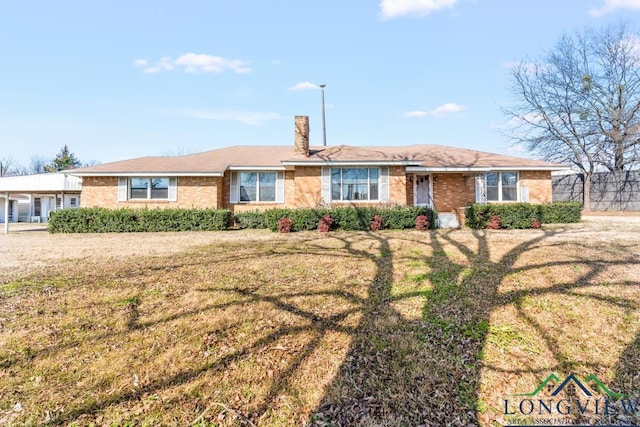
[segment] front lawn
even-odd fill
[[[505,397],[530,392],[553,372],[562,379],[572,373],[583,379],[592,374],[613,391],[637,396],[640,389],[640,227],[634,224],[603,230],[585,223],[518,231],[463,231],[350,233],[334,231],[327,236],[314,232],[283,235],[260,231],[102,235],[12,235],[1,238],[0,311],[0,425],[124,425],[341,425],[345,426],[470,425],[494,426],[505,422]],[[29,247],[33,260],[11,246]]]

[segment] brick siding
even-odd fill
[[[540,204],[547,203],[552,201],[552,186],[551,171],[520,171],[519,175],[520,187],[527,186],[529,189],[529,203]]]
[[[408,203],[407,184],[407,180],[405,171],[405,167],[396,166],[389,168],[389,201],[392,203],[396,203],[401,205],[405,205]]]
[[[463,207],[475,202],[475,177],[469,173],[465,174],[461,173],[435,173],[432,175],[433,185],[433,194],[434,204],[437,211],[445,213],[454,212],[456,208]]]
[[[113,209],[125,207],[134,209],[139,208],[217,208],[221,206],[221,195],[218,191],[218,185],[221,181],[221,177],[178,177],[177,202],[162,200],[137,200],[118,201],[118,177],[83,177],[82,203],[83,207],[103,207]]]
[[[230,189],[230,172],[225,173],[224,177],[178,177],[177,202],[157,200],[130,200],[123,202],[118,202],[118,177],[83,177],[82,205],[88,207],[99,206],[109,208],[225,208],[237,212],[251,210],[263,210],[276,207],[296,208],[317,206],[321,201],[321,167],[299,167],[285,171],[285,203],[229,203]],[[451,212],[475,201],[475,182],[474,175],[469,173],[435,173],[431,175],[435,208],[441,212]],[[551,201],[552,188],[550,171],[520,171],[520,185],[529,187],[530,203],[545,203]],[[389,186],[390,202],[402,205],[414,205],[413,183],[408,179],[403,166],[390,167]],[[347,204],[370,205],[379,202],[351,202]]]
[[[292,207],[312,207],[316,206],[322,202],[322,188],[321,167],[296,167],[294,174],[294,186],[293,191],[294,197],[292,197],[288,203],[292,203]]]

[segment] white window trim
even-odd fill
[[[331,167],[323,168],[322,174],[323,182],[323,199],[331,200],[331,202],[354,203],[381,202],[388,200],[389,184],[389,175],[388,168],[381,167],[361,166],[359,167]],[[367,170],[367,199],[343,199],[343,169],[363,169]],[[333,199],[333,187],[332,176],[335,169],[340,169],[340,199]],[[378,169],[378,177],[377,181],[378,187],[378,198],[374,199],[371,198],[371,186],[370,169]]]
[[[177,177],[161,176],[130,176],[128,177],[118,177],[118,201],[148,202],[153,201],[161,202],[166,201],[173,202],[177,201]],[[169,179],[167,198],[151,198],[151,179]],[[131,198],[131,182],[132,178],[142,179],[146,179],[150,182],[147,188],[147,198]]]
[[[229,202],[232,204],[280,204],[285,203],[285,175],[284,171],[264,170],[243,170],[241,171],[232,171],[230,177],[230,198]],[[259,198],[260,192],[260,180],[259,175],[262,173],[276,173],[275,190],[275,200],[265,201],[258,200],[254,201],[240,201],[240,191],[241,187],[240,182],[240,173],[254,173],[259,174],[256,183],[256,197]]]
[[[484,174],[484,187],[485,199],[486,203],[516,203],[520,202],[521,198],[520,183],[519,171],[508,170],[510,171],[494,171],[488,172]],[[502,183],[502,173],[516,173],[516,200],[503,200]],[[488,199],[487,182],[486,175],[490,173],[494,173],[498,175],[498,200],[492,200]]]

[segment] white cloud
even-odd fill
[[[176,67],[170,57],[162,57],[156,65],[152,66],[148,66],[148,61],[144,60],[136,60],[142,62],[144,61],[145,65],[142,72],[149,74],[154,74],[163,71],[171,71]]]
[[[593,8],[588,11],[589,14],[594,17],[599,17],[604,15],[615,11],[619,9],[633,9],[640,10],[640,0],[604,0],[604,4],[598,8]]]
[[[440,117],[461,112],[466,109],[466,107],[458,104],[452,103],[446,103],[428,112],[427,114],[433,116]]]
[[[412,118],[428,116],[441,117],[461,112],[467,108],[465,106],[453,103],[447,103],[433,109],[429,111],[417,110],[407,112],[402,115],[408,118]]]
[[[456,4],[458,0],[382,0],[380,3],[380,17],[383,19],[390,19],[402,16],[411,15],[426,15],[434,11],[448,8],[452,8]]]
[[[275,120],[283,118],[280,114],[271,112],[232,111],[220,110],[205,110],[185,108],[184,109],[172,110],[166,110],[160,111],[165,113],[179,115],[193,118],[209,120],[234,121],[249,125],[259,125],[267,121]]]
[[[300,82],[293,86],[288,88],[288,90],[296,91],[303,90],[308,90],[319,89],[319,86],[315,84],[308,81],[302,81],[304,82]]]
[[[422,117],[427,115],[428,113],[424,111],[416,110],[414,111],[412,111],[404,113],[404,116],[409,118],[418,117]]]
[[[627,41],[629,50],[632,54],[637,56],[640,57],[640,36],[636,35],[630,35],[626,41]]]
[[[245,61],[237,60],[232,60],[217,56],[205,54],[188,53],[180,56],[175,60],[168,56],[162,57],[155,65],[150,65],[149,61],[145,59],[137,59],[133,62],[135,67],[142,68],[144,73],[154,74],[164,71],[171,71],[178,67],[183,68],[185,72],[194,74],[203,73],[221,73],[226,70],[230,70],[237,74],[244,74],[252,71],[248,68]]]
[[[174,61],[176,65],[185,67],[185,71],[189,73],[220,73],[227,69],[229,69],[239,74],[247,73],[251,71],[246,65],[246,62],[238,60],[230,60],[217,56],[202,54],[188,53],[180,56],[178,59]]]

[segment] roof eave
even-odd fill
[[[183,176],[188,177],[202,176],[219,177],[223,176],[223,172],[173,172],[167,171],[159,172],[156,171],[152,172],[80,172],[72,173],[70,172],[67,174],[82,177],[96,176],[113,177],[179,177]]]
[[[311,160],[307,161],[301,161],[295,160],[293,161],[281,161],[282,165],[287,166],[405,166],[420,165],[420,161],[368,161],[364,160],[334,161]]]
[[[556,171],[570,169],[566,166],[500,166],[496,167],[490,167],[490,170],[495,171],[511,171],[515,170],[522,171],[522,170],[527,171]]]
[[[502,171],[554,171],[567,169],[566,167],[550,166],[481,166],[459,167],[440,166],[438,167],[420,166],[418,167],[407,167],[405,171],[409,173],[416,172],[479,172]]]
[[[285,166],[283,165],[281,166],[230,166],[229,165],[228,170],[235,171],[282,171],[286,170]]]
[[[491,170],[490,168],[486,167],[451,167],[447,166],[437,167],[432,167],[418,166],[416,167],[407,167],[406,170],[407,173],[422,172],[487,172]]]

